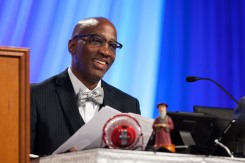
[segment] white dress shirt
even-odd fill
[[[97,113],[99,109],[99,105],[94,103],[95,102],[90,101],[86,101],[85,105],[84,106],[80,106],[79,109],[80,114],[82,117],[85,123],[86,123],[93,118],[96,113]],[[71,70],[70,66],[68,69],[68,74],[72,83],[75,92],[77,96],[77,93],[78,95],[80,88],[83,91],[87,91],[85,92],[91,91],[75,76]],[[101,88],[101,80],[100,80],[96,87],[94,88]]]

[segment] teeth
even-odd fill
[[[95,62],[97,62],[103,65],[105,65],[107,63],[99,60],[95,60]]]

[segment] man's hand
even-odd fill
[[[66,152],[76,152],[77,151],[76,147],[72,147]]]

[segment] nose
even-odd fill
[[[108,43],[104,44],[106,45],[100,47],[99,50],[99,52],[103,55],[107,57],[114,56],[115,55],[113,51],[111,50],[110,49]]]

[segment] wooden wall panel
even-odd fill
[[[4,47],[0,47],[0,162],[9,163],[29,163],[30,141],[30,97],[29,74],[29,49],[25,48]]]

